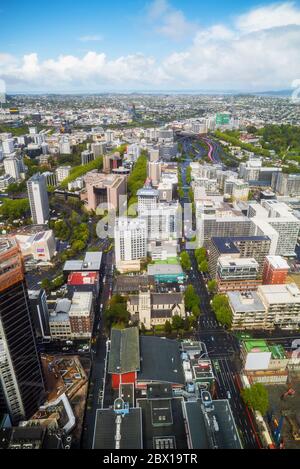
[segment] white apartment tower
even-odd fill
[[[27,185],[28,194],[30,205],[33,224],[40,225],[46,224],[49,219],[49,204],[47,190],[46,180],[44,176],[39,173],[37,173],[28,180]]]
[[[138,218],[132,219],[124,217],[121,217],[116,220],[114,236],[115,234],[115,252],[117,269],[122,262],[138,261],[147,257],[147,226],[145,221]]]

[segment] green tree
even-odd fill
[[[170,321],[167,320],[165,323],[164,327],[164,331],[167,336],[171,335],[172,331],[172,326],[170,322]]]
[[[179,329],[183,329],[184,325],[184,320],[180,316],[176,315],[172,317],[172,327],[177,333],[181,330]]]
[[[185,251],[183,251],[180,255],[180,262],[183,269],[183,270],[187,271],[191,269],[191,260],[189,254]]]
[[[243,389],[241,392],[241,395],[246,405],[250,408],[255,411],[259,411],[264,417],[267,412],[269,407],[269,397],[268,392],[265,386],[260,383],[254,383],[251,387]]]
[[[207,273],[209,269],[208,261],[207,260],[204,260],[200,263],[199,267],[199,271],[205,273]]]
[[[208,290],[210,294],[215,294],[217,290],[217,281],[215,279],[208,281]]]
[[[198,264],[200,264],[207,259],[207,251],[203,246],[202,248],[196,249],[195,252],[195,256]]]
[[[41,288],[45,290],[47,293],[50,292],[51,288],[51,281],[47,278],[43,280],[41,284]]]
[[[112,326],[117,324],[128,325],[130,316],[127,310],[127,299],[119,295],[114,295],[111,299],[104,313],[104,320],[107,330],[110,330]]]
[[[212,308],[215,313],[218,322],[227,327],[231,327],[232,321],[232,313],[229,304],[228,299],[226,295],[215,295],[215,296],[212,301]]]
[[[6,199],[3,202],[2,206],[0,208],[0,214],[2,217],[10,222],[12,222],[17,219],[20,219],[26,216],[29,212],[29,203],[28,199],[18,199],[14,200]]]
[[[188,312],[193,312],[194,309],[195,314],[199,314],[200,310],[200,299],[192,285],[188,285],[185,292],[184,297],[185,303],[185,307]]]

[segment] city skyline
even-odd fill
[[[62,93],[83,92],[170,91],[168,90],[259,92],[292,89],[300,75],[299,49],[300,41],[300,2],[245,1],[241,7],[235,0],[225,5],[218,1],[211,2],[209,6],[192,1],[184,3],[173,0],[155,0],[151,2],[136,0],[124,3],[117,1],[114,5],[100,4],[92,0],[83,5],[66,1],[63,6],[57,2],[36,9],[37,3],[33,0],[25,4],[16,0],[1,8],[2,26],[0,33],[0,79],[4,80],[8,92],[58,92]],[[9,21],[13,16],[14,34]]]

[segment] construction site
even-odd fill
[[[88,379],[90,364],[88,360],[83,361],[77,356],[72,356],[68,357],[64,356],[60,357],[58,356],[42,355],[42,363],[46,386],[47,396],[47,401],[51,403],[56,400],[65,395],[69,402],[75,418],[75,424],[72,430],[72,447],[76,447],[80,445],[83,421],[87,396],[88,386]]]
[[[273,434],[273,438],[278,448],[285,449],[300,449],[300,378],[292,377],[287,385],[274,385],[266,386],[269,394],[269,410],[266,421]]]

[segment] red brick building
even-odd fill
[[[280,256],[267,256],[265,262],[263,272],[263,285],[282,285],[286,283],[289,270],[289,266],[285,259]]]

